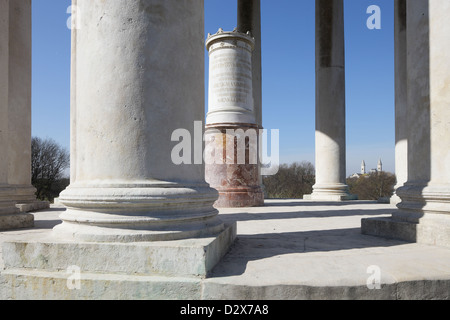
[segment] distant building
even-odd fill
[[[383,171],[382,168],[382,164],[381,157],[378,162],[377,169],[378,172],[382,172]]]
[[[364,160],[363,160],[361,164],[361,169],[360,173],[354,173],[354,174],[349,177],[351,178],[358,178],[362,176],[368,175],[366,172],[366,164]],[[369,172],[369,174],[375,174],[383,171],[383,166],[381,158],[380,158],[377,165],[377,168],[371,169]]]

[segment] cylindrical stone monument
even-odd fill
[[[225,228],[212,204],[217,200],[217,192],[205,182],[204,165],[183,164],[175,165],[170,157],[174,144],[171,140],[172,132],[181,128],[193,132],[194,122],[204,119],[204,34],[203,1],[129,0],[102,1],[77,0],[78,27],[73,30],[72,65],[71,148],[71,185],[60,195],[60,201],[69,209],[61,216],[63,223],[54,229],[55,234],[87,241],[152,241],[181,239],[220,233]]]
[[[219,192],[219,198],[215,205],[217,207],[247,207],[264,205],[264,196],[260,184],[258,146],[259,127],[255,119],[253,93],[252,62],[252,51],[254,47],[254,39],[248,34],[241,33],[236,30],[232,32],[225,32],[220,28],[218,33],[208,37],[206,44],[210,59],[209,90],[209,105],[207,117],[205,138],[206,144],[205,156],[206,168],[206,181]]]

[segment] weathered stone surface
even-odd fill
[[[80,269],[80,290],[70,290],[68,284],[73,285],[74,275],[66,269],[69,262],[80,262],[84,259],[88,270],[95,270],[95,265],[84,258],[71,261],[68,252],[64,253],[55,269],[49,271],[32,268],[18,268],[23,260],[30,266],[50,265],[51,262],[30,253],[35,248],[43,257],[52,258],[58,255],[58,250],[45,252],[44,248],[51,238],[52,225],[60,222],[57,209],[36,212],[36,227],[26,232],[14,231],[0,233],[0,242],[21,243],[25,240],[31,245],[29,249],[22,247],[23,257],[14,257],[15,264],[5,269],[0,258],[0,299],[84,299],[89,300],[112,299],[184,299],[189,300],[212,299],[332,299],[450,299],[450,252],[448,248],[363,235],[360,231],[361,218],[387,217],[395,208],[391,205],[364,201],[354,201],[345,203],[323,202],[311,202],[299,200],[267,200],[267,207],[247,208],[244,213],[240,208],[220,209],[222,220],[228,223],[238,220],[237,240],[225,256],[205,278],[200,277],[153,274],[96,272]],[[373,273],[368,271],[369,266],[379,266],[380,289],[369,289],[366,284]],[[132,264],[125,262],[126,250],[120,250],[111,258],[118,258],[116,265],[123,265],[123,271]],[[87,244],[70,243],[79,246],[76,252],[89,254]],[[115,263],[102,258],[103,266],[97,265],[100,271]],[[138,262],[135,270],[149,270],[143,260]],[[150,250],[150,245],[142,243],[138,245],[136,250]],[[132,244],[120,244],[121,248],[127,248]],[[100,247],[112,244],[95,244]],[[63,256],[69,257],[64,264]],[[179,266],[180,270],[187,267]],[[81,251],[82,245],[86,250]],[[11,256],[11,252],[5,254]]]
[[[11,269],[0,273],[0,299],[25,300],[196,300],[201,298],[201,280],[193,278],[146,276],[139,275],[82,273],[80,279],[78,290],[67,284],[73,281],[67,278],[72,275],[64,271],[56,272],[49,272],[38,270],[17,270]]]
[[[15,213],[11,214],[0,214],[0,231],[19,229],[29,228],[33,227],[34,223],[34,217],[32,214],[22,213]]]
[[[193,276],[204,277],[220,260],[234,240],[236,233],[236,226],[233,224],[228,226],[222,233],[215,237],[161,242],[117,243],[91,243],[67,242],[51,238],[22,242],[7,242],[3,244],[3,256],[4,264],[7,269],[36,269],[51,272],[65,270],[69,267],[74,265],[79,267],[83,273],[99,273],[112,274],[116,273],[131,274],[177,276]]]

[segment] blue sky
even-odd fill
[[[395,145],[393,7],[393,0],[345,0],[346,56],[347,144],[347,175],[358,172],[363,158],[369,168],[375,168],[378,160],[381,156],[386,171],[394,172],[394,149]],[[263,125],[267,129],[280,129],[280,162],[287,163],[306,160],[314,163],[315,103],[315,61],[314,12],[315,0],[262,0]],[[33,0],[33,63],[32,130],[33,136],[52,138],[65,147],[69,149],[70,79],[70,31],[67,26],[69,0]],[[205,33],[215,33],[218,29],[231,30],[236,26],[236,0],[205,0]],[[365,12],[370,5],[378,5],[381,10],[381,30],[369,30],[365,24],[370,15]]]

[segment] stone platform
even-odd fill
[[[98,270],[81,270],[79,288],[69,288],[68,284],[73,274],[61,267],[42,269],[42,255],[33,247],[12,248],[10,243],[5,245],[0,257],[6,254],[11,262],[11,252],[20,253],[15,261],[28,261],[31,267],[26,268],[18,264],[7,266],[0,260],[0,299],[182,299],[193,300],[224,299],[228,300],[301,299],[450,299],[450,248],[412,243],[361,234],[361,219],[389,217],[395,209],[394,205],[363,201],[333,202],[315,202],[300,200],[268,200],[265,207],[230,209],[220,209],[222,220],[229,224],[237,220],[237,238],[226,256],[206,276],[172,275],[142,273],[126,274],[122,272],[104,273]],[[35,226],[31,229],[16,231],[0,232],[0,242],[40,242],[50,236],[51,228],[60,223],[58,216],[64,209],[59,206],[35,213]],[[69,252],[62,250],[62,257]],[[106,264],[107,257],[102,257]]]

